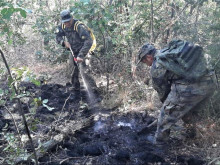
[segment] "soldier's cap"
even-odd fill
[[[69,10],[63,10],[63,12],[62,10],[60,14],[62,23],[64,23],[70,21],[72,19],[72,15],[71,15]]]
[[[150,54],[154,54],[156,51],[155,47],[152,45],[148,43],[145,43],[140,49],[138,53],[138,61],[136,65],[137,66],[142,60],[145,56],[145,55]]]

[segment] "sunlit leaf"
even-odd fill
[[[0,100],[0,105],[4,105],[6,102],[5,100]]]
[[[91,1],[89,0],[81,0],[79,1],[85,4],[87,4]]]
[[[43,101],[43,105],[44,104],[48,103],[48,99],[44,99]]]
[[[8,42],[9,45],[12,45],[13,41],[12,39],[9,39]]]
[[[41,82],[37,80],[33,79],[31,79],[31,82],[38,86],[42,85],[41,84]]]

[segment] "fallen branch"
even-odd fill
[[[71,121],[65,125],[60,125],[55,128],[55,132],[59,132],[60,133],[54,136],[48,141],[42,144],[36,152],[37,157],[38,159],[42,157],[51,150],[57,146],[64,140],[71,135],[72,136],[74,135],[76,131],[81,129],[89,125],[90,125],[93,120],[93,116],[83,120]],[[33,158],[33,154],[30,154],[26,155],[22,155],[18,157],[15,161],[15,165],[21,163],[25,163],[30,162]]]
[[[210,165],[220,159],[220,157],[218,157],[214,159],[207,164]]]
[[[62,164],[62,163],[71,159],[78,159],[83,157],[69,157],[65,159],[59,162],[61,163],[58,164]],[[86,160],[91,157],[93,156],[86,156]]]
[[[157,125],[158,121],[157,119],[155,120],[150,124],[146,127],[150,128]]]

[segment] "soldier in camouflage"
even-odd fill
[[[162,143],[166,142],[169,138],[170,130],[176,128],[176,124],[178,120],[182,119],[187,130],[191,130],[194,128],[197,117],[196,112],[198,112],[198,106],[202,103],[208,98],[212,95],[216,87],[215,85],[214,76],[213,72],[209,71],[197,81],[191,82],[175,74],[168,70],[162,65],[158,62],[156,57],[159,55],[160,51],[155,49],[153,45],[147,43],[142,46],[139,52],[138,56],[139,60],[138,64],[141,62],[146,64],[151,67],[151,71],[150,71],[154,88],[158,93],[160,99],[163,103],[162,108],[161,106],[159,117],[158,116],[157,129],[154,138],[154,144]]]
[[[86,26],[82,24],[77,25],[77,30],[74,30],[74,26],[75,24],[78,20],[73,19],[73,18],[69,10],[63,10],[60,14],[62,23],[58,28],[58,32],[56,36],[57,43],[61,45],[66,48],[71,48],[77,60],[77,63],[76,62],[72,62],[74,61],[73,56],[71,56],[70,61],[74,66],[73,65],[72,77],[71,81],[73,85],[73,87],[76,93],[80,91],[80,87],[79,76],[80,71],[77,64],[78,63],[82,63],[79,65],[85,67],[85,60],[84,60],[90,49],[92,45],[93,41],[90,35],[90,32]],[[94,80],[90,75],[86,74],[84,74],[84,76],[86,80],[92,88],[96,88],[96,84]],[[67,41],[65,39],[66,37]]]

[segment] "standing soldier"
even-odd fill
[[[73,56],[71,56],[70,61],[71,59],[70,64],[73,64],[73,68],[71,81],[74,89],[74,93],[78,96],[80,95],[80,86],[79,75],[81,66],[85,67],[85,58],[88,53],[90,53],[90,51],[94,49],[94,38],[92,38],[93,34],[89,28],[79,21],[74,19],[69,10],[64,10],[60,13],[61,19],[61,24],[58,28],[58,32],[56,35],[56,39],[58,44],[60,44],[64,47],[70,49]],[[87,82],[89,87],[94,90],[96,89],[96,84],[93,78],[87,74],[83,74],[86,82]],[[79,67],[78,63],[79,65],[80,63],[80,69]],[[65,39],[66,37],[67,41]],[[74,56],[75,58],[72,57]]]
[[[187,42],[179,40],[174,40],[171,45],[166,48],[162,50],[156,50],[154,46],[148,43],[144,44],[140,50],[138,55],[139,63],[141,62],[146,64],[151,67],[151,71],[150,71],[154,88],[158,93],[160,99],[163,103],[163,106],[161,107],[160,114],[157,120],[157,130],[154,137],[154,144],[162,144],[168,140],[170,133],[170,129],[177,128],[175,125],[179,119],[182,119],[186,128],[187,133],[195,133],[195,123],[197,119],[196,114],[199,110],[198,106],[202,103],[208,98],[212,95],[216,87],[216,79],[215,75],[212,71],[208,69],[207,64],[203,55],[201,47],[196,47]],[[190,65],[189,69],[184,73],[183,68],[188,66]],[[176,54],[179,58],[174,58]],[[178,48],[182,46],[182,50]],[[184,67],[180,67],[182,63]],[[168,55],[165,53],[171,53]],[[187,60],[183,59],[187,57]]]

